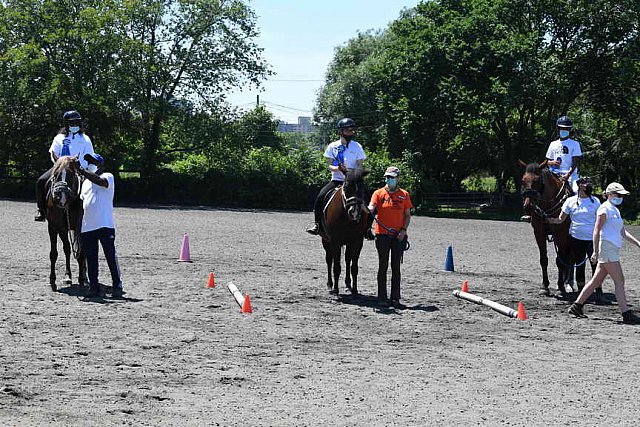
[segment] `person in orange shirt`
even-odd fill
[[[391,305],[396,308],[405,308],[400,302],[400,285],[401,277],[400,268],[402,256],[405,246],[407,234],[407,229],[410,223],[413,205],[408,192],[399,187],[399,179],[400,171],[397,167],[391,166],[386,169],[384,176],[386,183],[385,187],[376,190],[372,195],[369,207],[372,215],[376,215],[375,234],[376,247],[378,254],[379,263],[377,276],[378,288],[378,300],[385,305]],[[387,274],[389,262],[389,255],[391,255],[391,299],[387,301]]]

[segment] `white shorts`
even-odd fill
[[[603,240],[600,241],[599,250],[598,263],[619,262],[620,260],[620,248],[619,248],[609,241]]]

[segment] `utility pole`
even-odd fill
[[[256,96],[256,108],[259,107],[260,104],[259,95],[258,93]]]

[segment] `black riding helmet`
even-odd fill
[[[69,110],[71,111],[66,111],[63,115],[63,123],[66,127],[73,124],[82,125],[82,118],[79,112],[75,110]]]
[[[342,134],[342,130],[346,128],[355,128],[356,124],[354,120],[350,118],[343,118],[338,121],[337,126],[336,126],[340,134],[341,132]]]
[[[556,124],[558,129],[564,129],[571,130],[573,126],[573,123],[571,119],[567,116],[560,116],[562,117],[558,118]]]

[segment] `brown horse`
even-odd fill
[[[57,244],[57,237],[61,239],[66,259],[65,285],[72,285],[70,258],[72,248],[79,267],[78,284],[83,287],[88,281],[86,274],[86,262],[79,239],[83,210],[82,203],[79,196],[81,184],[80,177],[78,173],[79,163],[77,156],[63,156],[56,161],[50,180],[46,183],[47,205],[46,217],[48,224],[48,230],[50,241],[50,260],[51,264],[50,277],[50,283],[52,290],[57,291],[55,265],[58,257]]]
[[[519,160],[519,165],[526,170],[522,178],[521,189],[524,211],[531,216],[531,222],[539,251],[543,280],[540,290],[540,294],[550,296],[549,279],[547,271],[548,262],[547,251],[547,238],[553,242],[557,253],[556,262],[558,269],[558,277],[557,286],[562,297],[567,297],[564,285],[571,268],[571,262],[569,240],[569,234],[570,220],[566,220],[561,224],[553,225],[548,223],[547,219],[551,217],[558,217],[563,203],[572,193],[569,183],[562,180],[547,168],[547,162],[526,164]]]
[[[363,243],[364,236],[368,225],[368,210],[364,199],[365,189],[363,178],[368,174],[367,170],[358,169],[348,171],[343,185],[327,195],[324,212],[323,221],[322,243],[324,248],[328,275],[327,286],[331,293],[338,295],[338,283],[341,270],[341,247],[346,245],[345,254],[345,264],[346,274],[345,283],[348,290],[354,295],[358,294],[357,284],[358,262]]]

